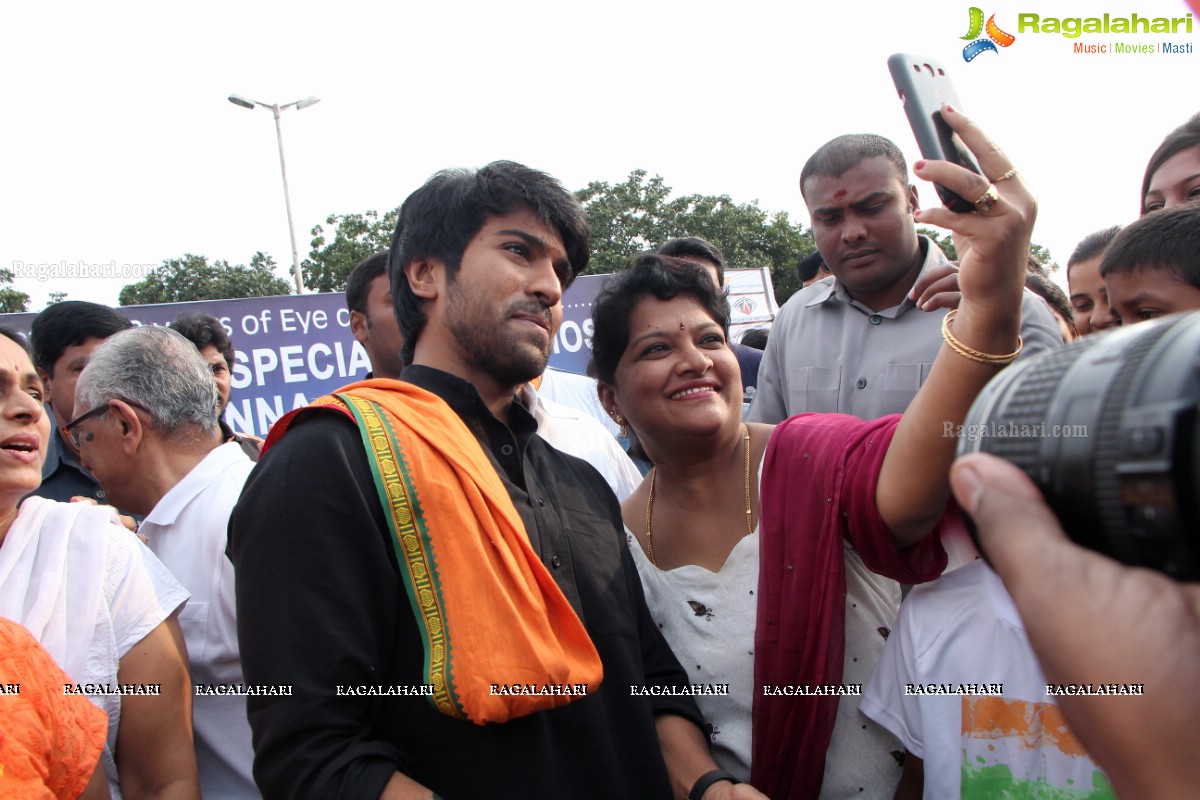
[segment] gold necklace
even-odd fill
[[[744,489],[745,511],[747,535],[753,534],[750,482],[750,434],[747,426],[742,424],[744,455]],[[654,555],[653,538],[651,523],[655,489],[656,468],[652,468],[650,475],[650,483],[645,522],[647,556],[652,564],[657,567],[657,563]]]

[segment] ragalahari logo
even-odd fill
[[[964,61],[969,62],[984,52],[998,52],[997,45],[1001,47],[1009,47],[1015,40],[1014,36],[1002,30],[996,25],[994,14],[988,18],[985,27],[983,11],[977,7],[970,7],[969,12],[969,31],[960,39],[973,40],[963,48]],[[987,38],[980,38],[980,34],[986,31]]]

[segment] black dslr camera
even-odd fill
[[[1130,565],[1150,567],[1181,581],[1200,581],[1200,311],[1169,317],[1100,334],[1007,368],[986,386],[969,411],[960,433],[959,454],[984,451],[1004,458],[1024,470],[1040,489],[1072,540]]]

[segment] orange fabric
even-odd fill
[[[72,682],[51,657],[23,627],[7,619],[0,619],[0,797],[13,799],[76,798],[86,787],[97,766],[107,733],[107,715],[81,695],[64,695],[63,686]]]
[[[597,689],[603,676],[602,664],[586,629],[530,544],[522,522],[496,470],[461,418],[439,397],[412,384],[374,379],[345,386],[338,394],[377,405],[399,448],[400,470],[385,452],[388,445],[369,427],[378,479],[391,503],[383,502],[397,535],[397,555],[410,580],[409,595],[426,636],[427,677],[434,687],[435,703],[443,713],[465,716],[477,724],[499,722],[565,704],[576,698],[553,687],[586,685],[588,694]],[[494,693],[493,685],[534,687],[538,693]],[[366,406],[356,404],[360,416]]]

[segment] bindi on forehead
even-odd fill
[[[836,191],[834,195],[834,200],[841,200],[846,196],[848,192],[844,189],[839,189],[841,190]]]
[[[16,362],[10,365],[0,367],[0,383],[7,387],[19,385],[28,386],[41,386],[41,379],[28,365]]]

